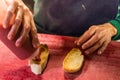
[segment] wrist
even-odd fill
[[[109,23],[105,23],[104,25],[105,25],[107,29],[109,29],[111,33],[111,37],[115,36],[117,34],[117,30],[113,25]]]

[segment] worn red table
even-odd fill
[[[0,80],[120,80],[120,43],[118,42],[111,42],[105,51],[102,55],[95,55],[87,56],[85,57],[85,61],[82,69],[78,72],[73,74],[69,74],[64,72],[62,66],[62,62],[66,54],[71,48],[75,47],[75,45],[73,45],[73,43],[76,38],[70,37],[61,36],[44,34],[38,34],[40,42],[43,43],[48,44],[50,52],[50,56],[49,59],[48,64],[43,74],[39,75],[34,75],[31,71],[29,66],[28,65],[28,59],[22,60],[20,59],[0,40]]]
[[[48,64],[43,74],[39,75],[34,75],[31,71],[29,66],[28,65],[28,59],[24,59],[27,57],[32,53],[31,47],[27,45],[24,49],[22,48],[16,49],[18,48],[14,48],[13,43],[6,42],[6,43],[3,41],[7,40],[6,36],[3,34],[8,34],[0,31],[0,36],[2,36],[2,38],[0,38],[0,80],[120,80],[120,43],[118,42],[111,42],[108,46],[104,53],[101,55],[93,55],[85,57],[85,61],[83,67],[79,72],[72,74],[65,73],[63,70],[62,65],[63,60],[66,54],[71,48],[75,47],[75,45],[73,45],[73,43],[76,38],[71,37],[57,36],[56,35],[38,34],[40,42],[43,43],[47,44],[49,46],[50,54]],[[0,24],[1,24],[3,20],[7,9],[4,3],[0,0]],[[24,57],[19,55],[22,54],[26,57],[22,58]],[[7,44],[11,44],[12,45],[7,45]]]

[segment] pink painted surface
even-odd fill
[[[78,72],[73,74],[69,74],[64,72],[62,66],[62,62],[66,54],[71,48],[75,47],[75,45],[73,45],[73,43],[76,38],[60,36],[43,34],[39,35],[39,39],[41,43],[45,43],[49,46],[50,54],[50,55],[47,67],[46,68],[42,75],[37,75],[37,76],[32,73],[29,66],[28,65],[28,60],[23,60],[19,59],[7,46],[6,47],[2,41],[0,41],[0,80],[120,80],[120,43],[116,42],[111,42],[105,51],[103,55],[99,56],[100,55],[92,55],[88,57],[86,55],[85,60],[82,70],[81,70]]]

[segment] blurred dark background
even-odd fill
[[[23,0],[23,1],[29,8],[33,13],[34,1],[33,0]]]

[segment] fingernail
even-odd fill
[[[75,44],[79,46],[81,44],[77,41],[75,41]]]
[[[12,38],[12,35],[8,35],[7,38],[10,40],[12,40],[13,36]]]
[[[11,40],[11,36],[8,35],[7,37],[10,41]]]
[[[16,47],[19,47],[21,45],[18,43],[16,43]]]
[[[3,25],[3,28],[6,29],[8,27],[5,25]]]
[[[36,45],[33,44],[33,47],[36,48]]]
[[[85,51],[85,54],[89,54],[89,51]]]
[[[80,44],[78,41],[77,43],[78,47]]]
[[[99,56],[101,53],[102,55],[102,51],[98,51]]]
[[[20,47],[20,42],[18,41],[15,43],[16,47]]]
[[[39,46],[40,45],[33,44],[34,49],[35,48],[38,48]]]
[[[77,41],[74,41],[75,44],[77,44]]]
[[[84,45],[83,44],[82,49],[85,49],[87,47]]]

